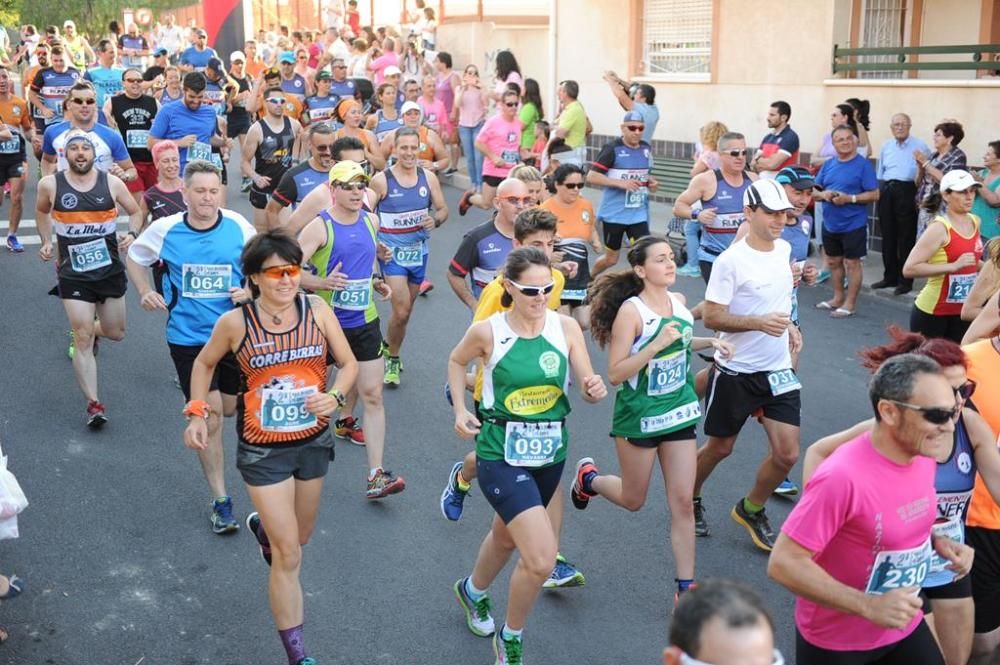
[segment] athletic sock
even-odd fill
[[[505,641],[510,641],[514,639],[520,639],[524,629],[516,630],[511,629],[505,624],[502,629],[501,634],[501,638]]]
[[[456,484],[459,490],[463,492],[468,492],[471,488],[471,483],[465,480],[462,474],[462,470],[460,468],[456,474]]]
[[[592,487],[592,481],[599,475],[597,471],[591,471],[583,475],[583,489],[586,493],[591,494],[596,494]]]
[[[674,578],[677,586],[678,595],[685,593],[694,583],[694,579],[684,579]]]
[[[745,511],[749,514],[756,514],[764,510],[764,505],[759,505],[752,502],[749,499],[745,498],[743,500],[743,507]]]
[[[368,478],[369,480],[373,480],[375,477],[378,471],[381,470],[381,467],[374,467],[370,469],[370,472]]]
[[[465,590],[466,592],[472,600],[477,601],[486,595],[486,590],[481,590],[475,587],[471,580],[471,575],[465,579]]]
[[[295,665],[307,656],[304,645],[303,632],[303,624],[295,627],[278,631],[287,655],[289,665]]]

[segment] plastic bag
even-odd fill
[[[0,456],[0,520],[15,517],[28,506],[28,501],[19,483],[14,475],[7,467],[7,456]]]

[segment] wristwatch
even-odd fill
[[[853,194],[851,196],[851,200],[852,204],[856,204],[857,202],[857,196]]]
[[[346,398],[337,388],[333,388],[327,393],[336,400],[339,408],[343,408],[346,403]]]

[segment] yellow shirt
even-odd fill
[[[572,148],[578,148],[585,145],[587,120],[586,114],[582,105],[579,101],[573,101],[564,108],[558,119],[558,128],[569,130],[565,138],[565,144]]]
[[[473,318],[473,323],[485,320],[494,314],[503,311],[507,311],[511,308],[502,306],[501,299],[504,292],[503,285],[503,275],[499,275],[482,290]],[[549,296],[548,307],[553,311],[558,310],[561,303],[561,296],[565,283],[565,277],[561,271],[553,268],[552,273],[555,285]],[[477,403],[481,400],[482,386],[482,367],[477,370],[474,392],[474,398]]]

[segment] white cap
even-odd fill
[[[64,21],[63,27],[65,28],[71,26],[74,28],[76,27],[74,21],[67,19],[68,20]]]
[[[245,63],[247,59],[245,55],[242,51],[235,51],[230,54],[229,58],[231,65],[234,60],[239,60]]]
[[[384,71],[384,75],[385,77],[397,75],[401,75],[402,73],[398,66],[387,66]]]
[[[759,179],[751,184],[745,191],[743,197],[743,204],[747,207],[754,207],[761,206],[775,212],[793,209],[794,207],[789,200],[783,186],[770,179]]]
[[[951,170],[944,174],[940,182],[940,191],[964,191],[972,187],[980,187],[981,183],[977,182],[970,173],[964,170]]]
[[[401,115],[405,115],[408,111],[418,111],[422,114],[422,109],[418,103],[411,101],[406,101],[401,107],[400,111],[399,111]]]

